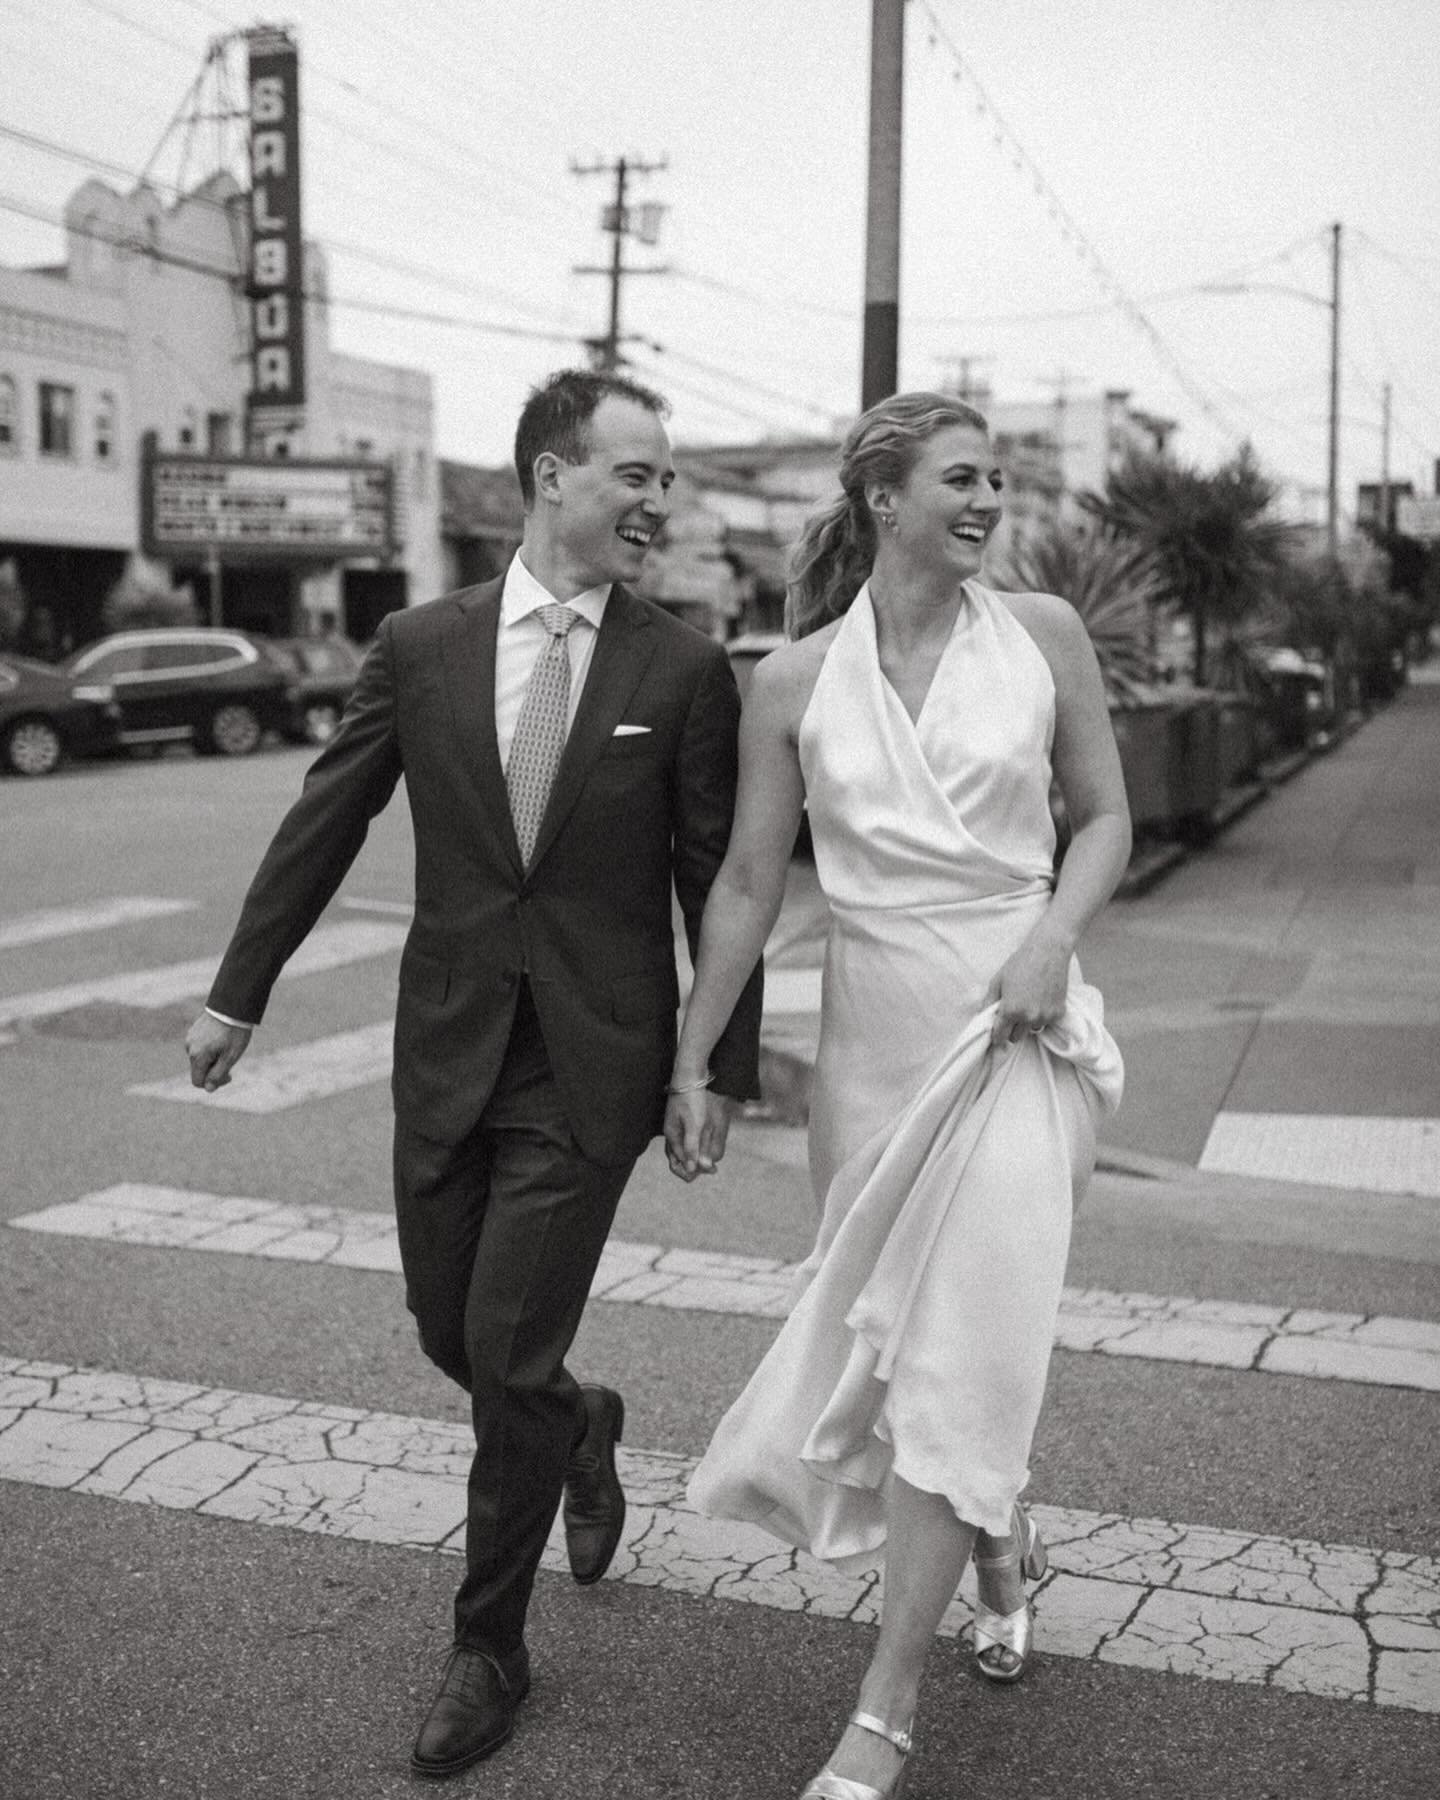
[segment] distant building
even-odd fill
[[[344,355],[331,347],[325,264],[317,246],[306,246],[308,396],[302,424],[263,443],[247,442],[249,310],[242,288],[249,197],[223,172],[169,206],[148,186],[124,195],[95,179],[80,186],[65,208],[66,254],[62,264],[37,270],[0,269],[0,567],[12,574],[25,601],[24,641],[58,655],[102,632],[104,603],[118,582],[188,584],[203,617],[212,615],[212,565],[198,556],[143,556],[145,441],[171,456],[345,459],[385,468],[392,498],[390,542],[367,555],[317,555],[228,544],[219,557],[224,622],[279,634],[336,628],[366,638],[387,610],[440,592],[439,480],[434,458],[432,382],[425,372]]]
[[[985,391],[964,396],[987,418],[1005,481],[1005,517],[990,554],[1000,556],[1011,541],[1054,520],[1079,519],[1079,493],[1102,488],[1107,474],[1133,452],[1163,454],[1176,423],[1133,407],[1127,390],[1110,390],[1103,394],[1069,396],[1061,403],[996,401]],[[742,444],[676,447],[676,466],[694,482],[706,505],[726,519],[728,551],[749,588],[743,622],[752,628],[777,629],[782,619],[787,556],[807,518],[837,494],[840,438],[799,438]]]
[[[637,591],[708,634],[725,637],[741,614],[750,590],[730,553],[728,523],[708,493],[702,496],[694,483],[681,473],[669,494],[669,519],[647,557]],[[446,589],[477,584],[504,573],[523,536],[524,516],[518,479],[512,466],[482,467],[445,459],[441,461],[443,568]]]
[[[1407,480],[1389,482],[1384,490],[1387,498],[1386,515],[1381,527],[1381,483],[1361,483],[1357,485],[1355,519],[1356,525],[1374,530],[1380,527],[1387,534],[1395,532],[1398,502],[1402,499],[1414,498],[1415,491],[1414,482]]]

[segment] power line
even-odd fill
[[[1117,310],[1147,339],[1155,355],[1207,418],[1234,439],[1242,436],[1199,385],[1136,300],[1129,295],[1075,219],[1026,148],[1000,112],[979,77],[954,42],[929,0],[920,0],[929,24],[929,42],[932,49],[943,45],[953,61],[955,83],[967,82],[976,96],[976,111],[989,122],[994,143],[1007,154],[1016,171],[1028,176],[1061,235],[1083,261]]]
[[[221,281],[238,292],[244,292],[245,278],[242,272],[152,247],[143,241],[74,223],[12,195],[0,194],[0,210],[67,230],[77,236],[97,241],[200,276]],[[575,333],[548,330],[436,312],[306,290],[301,298],[323,305],[411,322],[434,324],[483,334],[572,345],[578,340]]]
[[[130,167],[59,142],[0,122],[0,136],[84,167],[148,186],[178,202],[196,205],[229,216],[230,206],[194,189],[188,191],[170,183],[147,177]],[[366,246],[328,235],[311,238],[306,238],[332,252],[357,258],[394,272],[410,275],[450,290],[490,301],[503,301],[536,318],[545,316],[502,288],[470,283],[429,266],[379,252]],[[578,326],[569,336],[579,337],[578,323],[551,315],[556,324]]]

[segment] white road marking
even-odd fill
[[[1179,1362],[1440,1392],[1440,1323],[1243,1303],[1065,1288],[1054,1342],[1068,1351]],[[25,1230],[153,1247],[164,1246],[398,1273],[400,1264],[392,1214],[319,1206],[301,1207],[143,1184],[120,1184],[9,1222]],[[605,1302],[778,1319],[790,1308],[794,1266],[772,1259],[611,1239],[592,1285],[591,1297]]]
[[[253,1049],[234,1072],[231,1083],[211,1096],[196,1088],[183,1076],[129,1087],[128,1094],[186,1104],[202,1101],[210,1107],[253,1114],[269,1114],[387,1080],[391,1071],[393,1025],[386,1021],[257,1055]],[[818,1003],[819,970],[788,970],[766,976],[766,1015],[807,1012]],[[356,925],[334,929],[399,931],[398,927]],[[205,979],[194,991],[206,991],[213,971],[207,963]],[[285,971],[294,975],[303,947]],[[0,1023],[5,1015],[0,1001]]]
[[[1198,1166],[1203,1170],[1319,1185],[1440,1198],[1440,1119],[1271,1113],[1220,1112],[1215,1118]]]
[[[1033,1513],[1051,1549],[1051,1571],[1039,1589],[1037,1643],[1042,1652],[1440,1713],[1440,1561],[1419,1556],[1036,1505]],[[4,1357],[0,1362],[0,1479],[395,1546],[459,1553],[463,1548],[465,1482],[474,1442],[464,1425]],[[867,1623],[877,1617],[879,1589],[875,1574],[844,1575],[787,1549],[753,1526],[701,1518],[684,1499],[692,1462],[679,1456],[621,1449],[618,1462],[629,1500],[626,1530],[611,1577],[682,1592]],[[963,1587],[939,1630],[958,1635],[971,1612]],[[546,1566],[565,1567],[558,1526]]]
[[[32,993],[0,997],[0,1029],[20,1021],[58,1014],[99,1001],[154,1009],[208,993],[219,959],[208,958],[104,977]],[[334,923],[317,928],[288,961],[279,979],[284,980],[325,972],[398,949],[407,935],[403,927],[375,922]]]
[[[246,1059],[235,1068],[230,1083],[211,1095],[195,1087],[186,1075],[127,1088],[128,1094],[252,1114],[269,1114],[387,1080],[392,1066],[393,1025],[388,1022],[364,1027]]]
[[[87,905],[46,909],[0,921],[0,949],[10,949],[68,936],[104,930],[112,927],[196,910],[197,903],[189,900],[117,896]]]

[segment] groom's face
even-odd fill
[[[667,493],[675,477],[669,442],[660,419],[643,405],[611,395],[599,404],[588,426],[588,455],[582,463],[559,463],[555,476],[558,505],[555,521],[557,540],[572,567],[592,586],[637,580],[651,541],[668,516]]]

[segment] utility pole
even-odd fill
[[[905,0],[872,0],[872,29],[866,253],[861,393],[862,411],[896,391],[898,383],[898,337],[904,23]]]
[[[1381,469],[1379,503],[1379,524],[1382,541],[1391,534],[1390,505],[1390,447],[1392,388],[1390,383],[1386,382],[1383,387],[1382,410]]]
[[[1334,558],[1338,549],[1338,476],[1340,393],[1341,246],[1342,226],[1338,221],[1331,228],[1332,248],[1331,267],[1331,341],[1326,529],[1329,554]]]
[[[651,163],[621,155],[612,164],[601,161],[586,165],[571,161],[571,172],[577,176],[614,175],[614,201],[602,211],[601,228],[613,238],[609,265],[576,265],[573,273],[607,275],[609,282],[609,320],[604,337],[586,340],[597,369],[613,373],[621,367],[621,300],[623,277],[633,274],[664,274],[670,271],[663,265],[640,267],[625,264],[623,257],[623,240],[627,235],[652,245],[658,241],[660,218],[665,208],[656,202],[634,207],[628,202],[627,189],[629,178],[667,170],[668,158]]]

